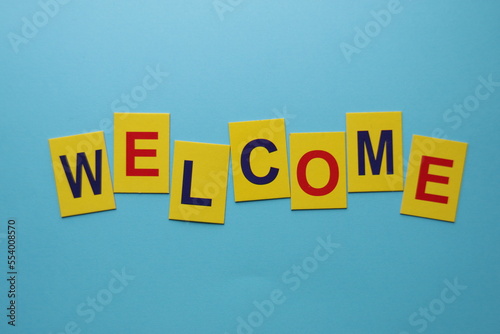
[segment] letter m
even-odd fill
[[[86,156],[84,152],[77,153],[76,170],[76,180],[73,174],[69,165],[67,157],[65,155],[59,156],[64,169],[66,177],[70,186],[72,193],[74,198],[80,198],[82,191],[82,167],[85,171],[91,186],[94,195],[98,195],[101,194],[102,178],[102,150],[95,150],[95,178],[94,176]]]
[[[382,130],[381,133],[377,152],[375,157],[369,133],[368,131],[358,131],[357,135],[358,145],[358,171],[359,175],[366,175],[365,160],[365,147],[373,175],[380,175],[380,173],[384,152],[386,149],[386,156],[387,174],[394,174],[393,143],[393,130]]]

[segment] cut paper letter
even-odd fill
[[[61,217],[65,217],[88,213],[116,209],[104,137],[104,132],[96,132],[59,138],[49,139],[49,143],[54,174],[58,197]]]
[[[114,113],[115,126],[114,141],[114,191],[118,193],[169,193],[170,133],[170,114],[162,113]]]
[[[403,161],[402,128],[402,112],[363,112],[361,113],[347,113],[346,118],[348,173],[348,192],[403,191]]]
[[[451,222],[455,221],[467,148],[467,143],[414,135],[412,142],[405,187],[402,201],[401,214],[409,215]]]
[[[229,164],[229,158],[230,146],[226,145],[175,141],[174,150],[173,175],[172,189],[170,197],[170,206],[169,219],[176,220],[210,223],[224,224]]]
[[[287,154],[285,122],[283,118],[266,120],[228,123],[231,149],[231,157],[233,169],[234,193],[236,202],[290,197],[290,191]]]
[[[346,171],[345,132],[327,132],[323,133],[294,133],[290,134],[290,156],[291,178],[291,210],[310,209],[322,209],[347,208]]]

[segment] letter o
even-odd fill
[[[471,111],[476,110],[479,106],[479,101],[475,96],[469,95],[464,100],[464,106],[467,111]]]
[[[307,153],[303,155],[299,161],[297,168],[297,178],[299,185],[303,191],[312,196],[323,196],[328,194],[332,192],[336,187],[338,183],[339,177],[339,167],[337,162],[335,158],[329,153],[325,151],[319,150],[314,150]],[[307,179],[306,171],[308,163],[315,158],[323,159],[328,164],[330,171],[330,176],[328,181],[326,185],[320,188],[316,188],[310,185]]]
[[[312,257],[308,257],[303,260],[302,266],[306,272],[311,273],[317,270],[318,267],[318,263],[316,259]]]
[[[270,140],[274,139],[275,134],[271,128],[266,128],[268,127],[260,129],[260,130],[258,134],[259,137],[266,137],[270,139]]]
[[[206,184],[203,189],[204,191],[204,195],[208,197],[214,198],[215,197],[219,194],[219,186],[214,183],[215,182],[211,182],[207,184]]]
[[[77,152],[82,152],[93,151],[94,149],[94,148],[90,142],[85,140],[81,141],[79,141],[77,145]]]
[[[106,289],[103,289],[99,291],[97,295],[97,300],[103,305],[108,305],[113,300],[113,296],[111,292],[110,291]]]
[[[140,102],[144,100],[147,96],[147,92],[145,88],[141,86],[136,86],[132,89],[131,93],[132,97],[135,101]]]
[[[381,27],[379,23],[375,21],[371,21],[367,23],[365,27],[365,31],[368,36],[373,38],[380,34],[381,30]],[[375,30],[370,29],[371,27],[375,28]]]
[[[262,314],[256,311],[253,312],[248,315],[248,322],[251,326],[255,328],[259,327],[263,324],[264,320]]]
[[[429,305],[429,307],[430,311],[435,315],[439,315],[443,313],[445,309],[445,306],[443,302],[439,299],[433,299]],[[438,308],[436,310],[436,306],[437,304]]]
[[[33,22],[38,28],[45,26],[48,22],[49,18],[47,14],[43,11],[37,11],[33,16]],[[40,20],[41,17],[41,22]]]

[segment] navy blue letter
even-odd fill
[[[269,153],[277,151],[276,145],[270,141],[266,139],[255,139],[247,144],[244,148],[242,152],[241,159],[241,166],[244,176],[251,182],[258,185],[264,185],[270,183],[277,177],[279,170],[278,168],[271,167],[268,174],[262,177],[256,176],[252,171],[250,165],[250,155],[253,150],[257,147],[262,147],[266,148]]]
[[[94,195],[98,195],[101,194],[102,175],[102,150],[95,150],[95,165],[96,175],[94,179],[88,160],[84,152],[77,153],[76,174],[76,180],[74,178],[66,156],[60,156],[60,160],[62,164],[69,184],[74,198],[80,198],[82,190],[82,166],[84,168],[90,183]]]
[[[383,157],[384,149],[387,149],[386,161],[387,167],[387,174],[394,174],[393,157],[393,143],[392,130],[382,130],[378,147],[377,155],[375,156],[368,131],[358,131],[358,171],[359,175],[365,175],[365,154],[364,149],[366,148],[372,172],[373,175],[380,175],[381,166]]]
[[[212,202],[212,199],[201,198],[191,197],[192,173],[193,165],[193,161],[185,160],[184,163],[183,182],[182,186],[181,203],[190,205],[211,206]]]

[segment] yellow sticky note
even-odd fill
[[[348,192],[356,192],[397,191],[403,191],[402,112],[364,112],[362,113],[347,113],[346,118],[348,173]]]
[[[165,113],[114,113],[115,126],[114,133],[114,190],[118,193],[169,193],[169,188],[170,114]]]
[[[285,122],[283,118],[267,120],[240,122],[229,123],[229,130],[233,171],[234,190],[236,202],[290,197],[290,192],[287,155]]]
[[[414,135],[412,142],[409,162],[401,209],[401,214],[454,222],[456,217],[462,177],[466,157],[467,143]]]
[[[224,224],[229,164],[229,145],[210,144],[179,141],[175,141],[174,152],[172,191],[170,197],[170,206],[169,219],[208,223]]]
[[[292,210],[304,209],[316,209],[347,208],[345,132],[327,132],[325,133],[294,133],[290,134],[290,155],[291,189],[291,206]]]
[[[59,138],[49,139],[50,150],[61,215],[63,217],[115,209],[115,204],[105,143],[104,132],[96,132]]]

